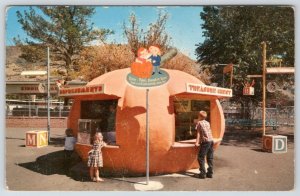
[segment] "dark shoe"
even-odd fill
[[[160,71],[159,74],[162,74]]]
[[[205,179],[206,177],[206,175],[199,174],[199,178],[201,179]]]
[[[151,74],[154,75],[156,73],[154,72]]]
[[[206,174],[206,177],[209,178],[213,178],[213,175],[211,174]]]

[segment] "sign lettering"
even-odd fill
[[[41,92],[38,85],[25,85],[20,87],[20,92],[23,93],[33,93],[37,94],[41,93],[45,93],[45,91]],[[57,91],[56,85],[51,85],[50,88],[50,92],[53,93]]]
[[[30,146],[36,146],[36,137],[35,139],[36,135],[34,134],[27,134],[27,141],[26,139],[27,144],[25,145]]]
[[[127,76],[127,82],[132,85],[138,87],[153,87],[162,85],[166,83],[169,79],[169,75],[166,71],[162,70],[160,70],[160,74],[155,74],[153,75],[149,78],[140,78],[130,73]]]
[[[67,88],[63,88],[59,90],[59,96],[65,96],[82,95],[100,94],[104,93],[104,84],[99,84],[101,85],[95,85],[80,87]]]
[[[216,87],[204,85],[196,84],[187,83],[186,86],[187,87],[186,92],[191,93],[202,94],[206,95],[210,95],[226,97],[232,97],[232,89]]]
[[[42,134],[38,135],[40,136],[39,140],[39,144],[42,145],[43,145],[47,144],[47,140],[48,140],[47,134]]]
[[[276,138],[275,141],[275,149],[273,150],[277,151],[281,151],[284,150],[285,146],[286,147],[285,143],[286,143],[284,139],[280,138]]]

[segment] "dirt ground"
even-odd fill
[[[215,152],[215,171],[214,178],[204,180],[193,177],[199,171],[195,170],[178,173],[156,176],[150,176],[150,181],[156,181],[161,183],[163,187],[159,191],[289,191],[294,189],[294,183],[295,179],[294,174],[295,167],[294,150],[294,128],[281,128],[275,133],[288,136],[288,149],[287,153],[275,154],[261,151],[261,132],[254,130],[234,130],[226,131],[222,144]],[[8,190],[19,191],[127,191],[136,191],[135,184],[146,180],[145,177],[113,177],[106,176],[103,183],[90,182],[85,176],[78,176],[74,175],[74,171],[79,173],[85,170],[84,166],[79,163],[67,174],[62,168],[63,147],[64,129],[51,129],[51,142],[49,146],[40,148],[33,148],[25,147],[25,132],[29,130],[22,128],[6,128],[6,185]]]

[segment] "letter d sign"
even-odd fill
[[[277,138],[275,136],[274,141],[273,152],[276,153],[283,153],[287,152],[287,137],[281,136],[283,137]]]
[[[268,152],[277,153],[286,153],[287,151],[287,138],[286,136],[278,135],[264,135],[262,139],[263,145],[263,150]]]

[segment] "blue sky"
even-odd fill
[[[101,6],[96,6],[96,13],[92,16],[91,20],[96,28],[107,28],[112,30],[116,33],[109,36],[107,41],[114,41],[118,43],[126,43],[126,40],[123,34],[122,26],[124,21],[128,24],[128,19],[131,13],[135,13],[141,28],[146,29],[151,22],[155,22],[157,18],[159,10],[161,10],[168,13],[169,17],[166,26],[166,32],[172,37],[171,45],[179,49],[183,53],[196,60],[195,51],[196,47],[195,45],[203,41],[201,25],[200,13],[202,10],[202,6],[166,6],[162,7],[152,6],[111,6],[107,7]],[[20,35],[21,38],[26,38],[26,33],[22,30],[21,26],[17,21],[16,11],[18,10],[22,12],[28,9],[28,6],[13,6],[6,9],[6,45],[13,45],[13,37]]]

